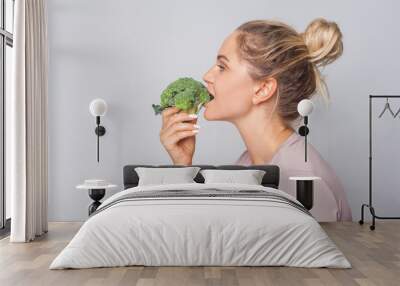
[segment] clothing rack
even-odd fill
[[[372,134],[372,103],[373,99],[382,98],[388,99],[391,98],[400,98],[400,95],[369,95],[369,203],[367,204],[362,204],[361,209],[361,219],[358,224],[362,225],[364,222],[364,209],[365,207],[369,208],[370,212],[372,216],[372,225],[370,225],[370,229],[373,230],[375,229],[375,219],[400,219],[400,217],[385,217],[376,215],[375,210],[373,206],[372,199]]]

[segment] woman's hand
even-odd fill
[[[162,111],[162,127],[160,133],[160,141],[170,156],[174,164],[187,165],[191,165],[193,156],[195,149],[195,136],[198,130],[195,125],[197,122],[197,118],[190,117],[188,114],[175,107],[170,107]]]

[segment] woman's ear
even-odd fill
[[[271,98],[275,93],[277,89],[277,81],[275,78],[271,77],[264,80],[255,85],[254,90],[253,101],[254,105],[265,101]]]

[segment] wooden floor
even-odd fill
[[[74,270],[48,270],[49,264],[79,229],[82,223],[49,223],[49,234],[31,243],[9,243],[9,237],[0,241],[0,286],[35,285],[66,285],[70,286],[81,285],[165,285],[169,286],[188,285],[304,285],[382,285],[386,286],[395,285],[400,285],[400,221],[378,221],[376,231],[370,231],[367,225],[360,226],[356,223],[323,223],[323,227],[349,260],[354,268],[348,270],[338,269],[319,269],[283,267],[127,267]]]

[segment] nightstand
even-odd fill
[[[106,184],[97,184],[99,185],[88,184],[86,181],[85,184],[77,185],[76,188],[79,189],[87,189],[88,191],[89,196],[93,201],[93,203],[88,207],[88,211],[89,217],[101,204],[100,200],[104,197],[107,188],[113,188],[117,187],[117,185],[105,183]]]
[[[296,182],[296,199],[303,204],[303,205],[307,210],[311,210],[313,206],[313,184],[314,180],[318,180],[322,178],[313,176],[306,177],[302,177],[298,176],[300,177],[289,177],[290,180],[295,180]]]

